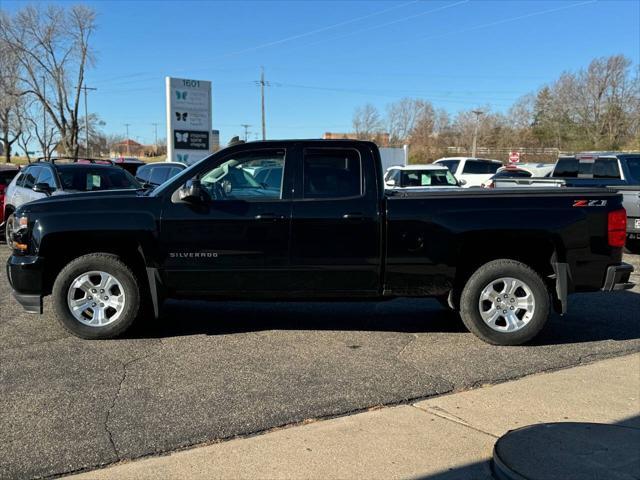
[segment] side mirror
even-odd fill
[[[200,180],[194,179],[190,180],[178,190],[178,195],[180,200],[184,202],[193,203],[200,203],[204,201],[203,194],[201,185]]]
[[[467,181],[463,179],[461,179],[460,181],[459,179],[459,183],[462,187],[463,186],[467,184]]]
[[[396,186],[396,180],[394,179],[389,179],[384,183],[388,186],[392,186],[390,187]]]
[[[36,183],[32,189],[35,192],[39,193],[43,193],[49,196],[51,195],[52,191],[51,187],[46,183]]]

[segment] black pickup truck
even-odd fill
[[[344,140],[297,140],[247,143],[231,146],[190,167],[152,191],[110,191],[46,198],[25,204],[16,211],[7,273],[16,298],[28,312],[41,313],[43,297],[50,294],[59,320],[71,333],[84,338],[110,338],[122,333],[142,314],[158,316],[164,298],[256,299],[380,299],[407,296],[434,297],[458,312],[469,330],[491,344],[512,345],[528,341],[542,329],[552,308],[565,313],[568,293],[630,288],[631,266],[621,262],[626,220],[620,194],[603,190],[571,189],[537,189],[522,196],[522,189],[441,191],[385,194],[379,151],[373,143]]]

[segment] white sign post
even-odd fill
[[[166,77],[167,132],[167,161],[175,161],[191,165],[212,153],[211,133],[212,129],[212,116],[211,81],[194,80]]]

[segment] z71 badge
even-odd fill
[[[574,200],[573,207],[603,207],[607,205],[607,200]]]

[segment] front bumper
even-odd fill
[[[44,268],[44,259],[41,257],[11,255],[7,261],[6,269],[9,282],[13,290],[13,296],[23,307],[28,313],[42,313],[42,308]]]
[[[630,275],[634,270],[632,265],[626,263],[622,263],[617,265],[609,266],[606,273],[604,284],[602,288],[603,291],[625,290],[633,288],[635,284],[629,281]]]

